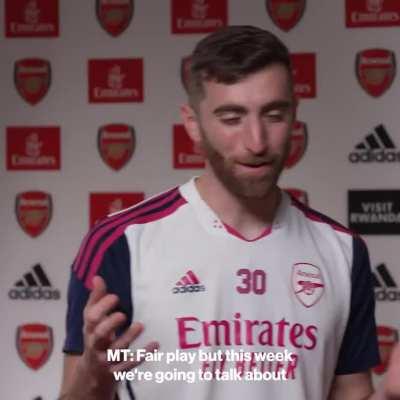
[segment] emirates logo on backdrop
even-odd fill
[[[209,33],[214,31],[227,25],[228,13],[228,4],[227,0],[171,0],[171,17],[172,33],[178,34],[197,33]]]
[[[38,237],[47,227],[51,219],[52,213],[52,200],[50,194],[40,191],[28,191],[18,194],[16,197],[16,203],[15,207],[17,219],[20,226],[30,237]]]
[[[144,200],[144,192],[116,192],[114,193],[90,193],[89,203],[90,213],[90,227],[92,227],[101,220],[109,215],[125,209],[130,207]]]
[[[61,165],[60,146],[60,127],[7,127],[6,136],[7,134],[7,170],[59,170]]]
[[[285,162],[285,168],[291,168],[295,166],[302,158],[306,150],[308,140],[308,136],[307,127],[305,123],[300,121],[296,121],[294,125],[290,139],[290,147],[288,156]]]
[[[361,87],[370,95],[374,97],[378,97],[384,94],[389,89],[393,82],[396,74],[396,60],[394,52],[386,49],[369,49],[358,52],[356,58],[356,74]]]
[[[96,11],[98,20],[103,29],[108,33],[113,36],[117,36],[124,32],[129,25],[131,21],[133,15],[134,9],[134,5],[133,0],[96,0]]]
[[[144,98],[143,79],[143,59],[93,59],[88,61],[89,87],[89,103],[142,102]]]
[[[269,14],[274,24],[284,31],[288,31],[298,24],[303,15],[305,8],[306,0],[266,0],[266,7]]]
[[[373,368],[373,372],[377,375],[381,375],[385,373],[388,367],[391,354],[395,346],[399,340],[399,334],[398,330],[392,327],[386,326],[377,326],[377,334],[381,364]]]
[[[5,0],[6,37],[57,37],[59,34],[59,11],[58,0]]]
[[[98,137],[98,148],[102,159],[111,169],[118,170],[125,166],[133,155],[135,147],[135,133],[134,128],[125,124],[109,124],[99,128]]]
[[[295,53],[291,54],[292,72],[294,80],[294,90],[296,97],[301,98],[315,98],[317,90],[316,89],[316,53]]]
[[[49,89],[51,81],[51,68],[50,63],[46,60],[34,58],[33,58],[16,61],[14,67],[14,80],[17,91],[25,101],[32,105],[34,105],[43,99]]]
[[[205,164],[204,161],[204,157],[200,153],[191,139],[187,133],[183,125],[173,125],[173,165],[175,169],[187,169],[204,168]]]
[[[400,26],[400,4],[399,0],[346,0],[346,26],[350,28],[365,27],[381,27]]]

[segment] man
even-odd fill
[[[206,170],[200,177],[111,217],[100,223],[88,234],[75,260],[70,285],[65,364],[61,399],[112,399],[119,387],[122,398],[153,399],[263,399],[336,400],[395,399],[398,369],[396,362],[390,368],[386,385],[374,395],[368,370],[379,362],[368,254],[364,242],[339,224],[299,203],[281,191],[276,185],[288,152],[290,134],[296,115],[296,109],[288,50],[277,38],[267,31],[247,26],[227,27],[208,36],[198,44],[192,56],[188,85],[189,103],[181,108],[182,117],[187,131],[206,159]],[[106,358],[106,350],[130,346],[153,352],[198,354],[193,362],[148,361],[139,367],[142,357],[112,362]],[[263,373],[284,373],[281,381],[243,379],[256,370]],[[118,384],[112,372],[129,370],[136,366],[134,382]],[[278,353],[285,350],[292,354],[286,359],[260,360],[255,354]],[[199,361],[199,351],[215,354],[219,349],[224,355],[217,360]],[[233,359],[226,354],[233,350],[237,356],[242,349],[251,359]],[[235,379],[217,379],[232,370],[236,371]],[[154,379],[139,378],[138,371],[148,371]],[[186,384],[191,373],[197,373],[195,383]]]

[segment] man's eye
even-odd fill
[[[280,111],[275,111],[273,112],[269,112],[271,113],[266,114],[267,119],[274,122],[279,122],[284,120],[286,115],[284,112]]]
[[[229,125],[236,125],[240,123],[241,118],[236,116],[234,117],[227,117],[221,118],[221,122],[224,124]]]

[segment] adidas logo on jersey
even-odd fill
[[[374,131],[366,136],[364,141],[356,145],[356,151],[349,154],[349,161],[353,163],[388,162],[400,162],[400,152],[396,152],[396,147],[383,124],[381,124],[374,128]]]
[[[205,286],[201,284],[199,280],[193,271],[189,270],[176,284],[174,288],[172,290],[173,294],[188,293],[192,293],[205,291]]]
[[[14,284],[14,288],[10,290],[8,294],[10,299],[15,300],[56,300],[60,299],[60,291],[52,288],[52,286],[45,272],[40,264],[37,264],[32,267],[32,271],[24,274],[23,278],[19,280]]]
[[[375,297],[376,301],[390,301],[388,302],[400,301],[400,291],[397,285],[385,264],[381,264],[376,267],[376,272],[373,273],[373,280],[375,291]]]

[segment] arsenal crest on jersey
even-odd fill
[[[185,56],[187,57],[183,57],[181,61],[181,67],[180,71],[181,79],[182,84],[185,90],[188,91],[188,84],[190,71],[191,65],[191,56]]]
[[[16,198],[16,205],[15,209],[18,222],[21,227],[26,233],[32,237],[36,237],[42,233],[45,230],[49,223],[52,215],[52,202],[50,194],[40,191],[29,191],[18,194]]]
[[[290,168],[297,164],[303,156],[305,152],[307,146],[308,138],[307,128],[305,122],[296,121],[294,125],[290,139],[290,146],[289,153],[286,159],[285,164],[285,168]]]
[[[292,276],[292,286],[297,299],[306,307],[311,307],[319,301],[324,291],[324,281],[319,267],[308,263],[297,263],[293,265]]]
[[[133,127],[125,124],[109,124],[99,128],[98,137],[98,148],[102,159],[111,169],[118,170],[125,166],[132,156],[135,149],[135,132]]]
[[[388,367],[389,362],[392,351],[399,339],[398,331],[391,327],[385,326],[378,326],[377,329],[378,342],[379,346],[379,351],[381,362],[382,363],[372,369],[376,375],[381,375],[385,373]]]
[[[281,29],[285,31],[288,31],[294,27],[299,21],[301,19],[304,12],[306,0],[266,0],[266,7],[269,14],[274,23]]]
[[[384,49],[367,49],[358,53],[356,59],[356,74],[361,87],[370,95],[374,97],[379,97],[388,90],[392,83],[396,74],[396,61],[394,52]]]
[[[46,94],[50,86],[51,78],[51,67],[49,62],[43,59],[33,58],[29,59],[23,59],[15,62],[14,71],[14,78],[16,89],[23,99],[32,105],[34,105],[40,101]]]
[[[134,6],[133,0],[96,0],[96,6],[97,16],[100,24],[106,32],[113,36],[117,36],[121,34],[129,25],[133,16]]]
[[[53,345],[53,335],[52,328],[46,325],[38,323],[33,323],[31,324],[25,324],[18,327],[16,337],[16,344],[19,356],[24,363],[30,368],[36,370],[42,367],[47,361],[52,353]]]

